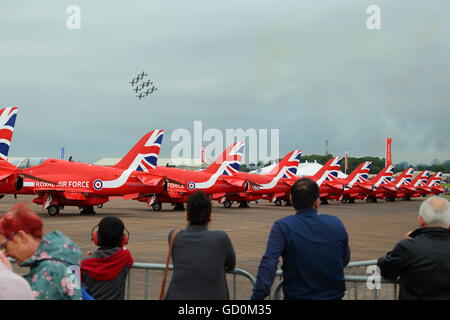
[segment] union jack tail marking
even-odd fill
[[[126,154],[124,158],[112,167],[124,170],[141,171],[148,172],[156,167],[159,155],[164,134],[164,130],[153,130],[142,137],[136,145]]]
[[[10,146],[12,139],[18,108],[16,107],[9,107],[0,109],[0,158],[7,161]]]
[[[229,146],[208,168],[203,171],[211,174],[216,174],[220,170],[224,170],[219,174],[224,175],[228,175],[232,176],[239,171],[241,161],[244,154],[244,150],[245,144],[244,142],[238,142]],[[226,163],[225,169],[223,164]]]
[[[293,150],[284,157],[279,162],[268,174],[269,175],[275,176],[279,174],[282,170],[284,172],[282,178],[297,178],[297,174],[298,166],[300,162],[302,151],[303,150]]]

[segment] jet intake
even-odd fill
[[[15,187],[16,191],[18,191],[22,190],[22,189],[24,185],[24,179],[22,177],[18,176],[16,179],[15,183]]]

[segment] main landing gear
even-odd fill
[[[250,208],[248,202],[246,201],[240,201],[239,204],[239,208]]]
[[[329,204],[327,199],[321,199],[321,200],[320,204],[323,205],[328,205]]]
[[[162,208],[162,204],[159,202],[155,202],[151,205],[153,210],[153,211],[158,212],[156,211],[161,211]]]
[[[234,202],[227,200],[223,202],[223,203],[224,208],[228,208],[227,209],[232,207],[232,203]]]
[[[48,214],[51,216],[56,216],[60,214],[60,207],[56,205],[49,205],[51,206],[47,207]]]
[[[281,206],[282,205],[282,201],[278,199],[274,201],[275,206]]]
[[[84,206],[86,207],[81,207],[80,214],[83,215],[95,215],[96,213],[93,206]]]

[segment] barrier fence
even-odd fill
[[[375,281],[374,268],[369,270],[368,267],[372,266],[376,266],[376,260],[352,262],[344,269],[346,287],[346,291],[344,299],[367,300],[395,300],[398,296],[398,283],[381,278]],[[156,294],[151,295],[150,292],[152,281],[155,288],[153,291],[159,295],[162,277],[165,268],[165,264],[142,263],[134,263],[127,279],[126,299],[157,299]],[[238,298],[238,291],[242,294],[240,299],[249,299],[256,281],[256,279],[252,274],[245,270],[237,268],[235,270],[227,272],[227,281],[231,289],[230,298],[234,300]],[[282,270],[279,269],[276,274],[276,279],[273,291],[269,298],[277,300],[282,298]],[[150,271],[160,272],[161,276],[155,277],[154,281],[150,277]],[[242,292],[242,290],[238,290],[238,284],[248,287],[248,292]],[[137,289],[141,289],[142,295],[137,294]],[[173,271],[173,266],[169,264],[169,271]],[[243,278],[238,281],[238,277]],[[170,279],[168,279],[168,284],[170,283]]]
[[[150,271],[159,271],[162,273],[165,271],[166,265],[164,264],[144,263],[134,263],[129,273],[127,281],[126,294],[126,299],[136,299],[136,295],[133,295],[133,288],[141,283],[143,287],[143,299],[147,301],[150,297]],[[237,299],[237,277],[240,276],[246,279],[250,282],[251,288],[255,286],[256,279],[253,275],[243,269],[235,268],[234,270],[226,272],[227,276],[231,276],[231,291],[230,298],[234,300]],[[157,278],[160,281],[155,283],[156,288],[159,296],[160,285],[161,287],[162,276]],[[140,277],[136,274],[136,270],[143,270],[143,276],[141,273]],[[169,264],[169,271],[173,271],[173,266]],[[167,289],[170,282],[169,278],[166,287]],[[133,281],[137,279],[139,281]],[[157,297],[153,298],[156,299]]]

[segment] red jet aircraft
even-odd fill
[[[164,167],[157,166],[156,169],[150,172],[155,171],[179,183],[168,183],[166,192],[155,194],[152,192],[147,192],[140,195],[137,199],[138,201],[145,202],[152,207],[154,211],[159,211],[162,207],[162,203],[169,203],[173,204],[175,210],[182,210],[189,195],[200,190],[210,195],[211,199],[221,202],[227,193],[238,193],[247,190],[249,182],[244,179],[234,177],[238,171],[244,150],[244,142],[237,142],[229,147],[208,168],[202,171],[196,171],[186,170],[178,168]]]
[[[400,174],[391,182],[386,184],[380,184],[374,192],[375,196],[379,199],[384,199],[387,201],[395,201],[395,198],[399,196],[399,195],[407,190],[411,190],[409,184],[412,180],[412,174],[415,168],[407,168]]]
[[[438,172],[429,178],[429,179],[426,184],[426,187],[430,188],[431,195],[432,194],[439,195],[439,194],[443,194],[445,190],[440,184],[442,177],[443,173],[442,172]]]
[[[82,214],[95,214],[93,206],[100,205],[108,201],[110,196],[121,196],[126,199],[133,199],[145,192],[159,193],[164,191],[168,183],[174,182],[165,176],[154,170],[160,150],[164,132],[163,130],[155,130],[144,135],[119,163],[111,167],[54,159],[45,159],[38,165],[21,170],[23,174],[31,175],[43,179],[47,182],[25,179],[21,190],[13,193],[20,194],[38,194],[33,202],[43,205],[43,209],[47,209],[50,216],[58,215],[64,206],[79,206]]]
[[[396,193],[396,198],[403,198],[403,200],[411,200],[411,197],[417,197],[424,196],[427,194],[431,193],[431,188],[427,187],[426,184],[428,180],[429,172],[427,169],[416,176],[411,182],[411,183],[404,186],[402,191],[397,194]]]
[[[298,166],[299,165],[302,151],[300,150],[293,150],[280,160],[274,168],[267,174],[256,174],[244,172],[239,172],[235,174],[235,177],[250,181],[253,183],[252,187],[243,192],[231,194],[227,194],[223,204],[225,208],[231,208],[233,201],[237,201],[240,203],[240,207],[248,207],[248,201],[252,201],[267,197],[275,192],[276,193],[281,179],[292,178],[296,177]]]
[[[393,165],[389,165],[381,170],[376,176],[369,180],[357,182],[353,184],[352,188],[348,189],[344,191],[342,202],[347,203],[354,203],[354,200],[357,199],[365,200],[368,202],[376,202],[375,190],[377,190],[380,185],[385,184],[390,184],[393,173],[392,169],[395,167]]]
[[[274,179],[267,183],[251,185],[247,192],[252,196],[257,196],[272,202],[277,206],[281,206],[283,200],[288,206],[290,203],[290,191],[293,184],[302,177],[295,175],[291,175],[292,170],[287,170],[288,177],[282,177],[277,180]],[[330,190],[335,190],[335,186],[331,183],[337,178],[342,158],[340,157],[334,157],[327,162],[314,176],[307,176],[317,182],[320,188],[321,197],[327,195]]]
[[[371,162],[367,161],[357,166],[346,178],[338,178],[331,182],[330,184],[336,187],[330,191],[327,196],[321,196],[322,204],[326,204],[327,200],[344,200],[346,196],[358,195],[367,188],[365,184],[367,181],[370,170]],[[347,201],[354,204],[354,199]]]

